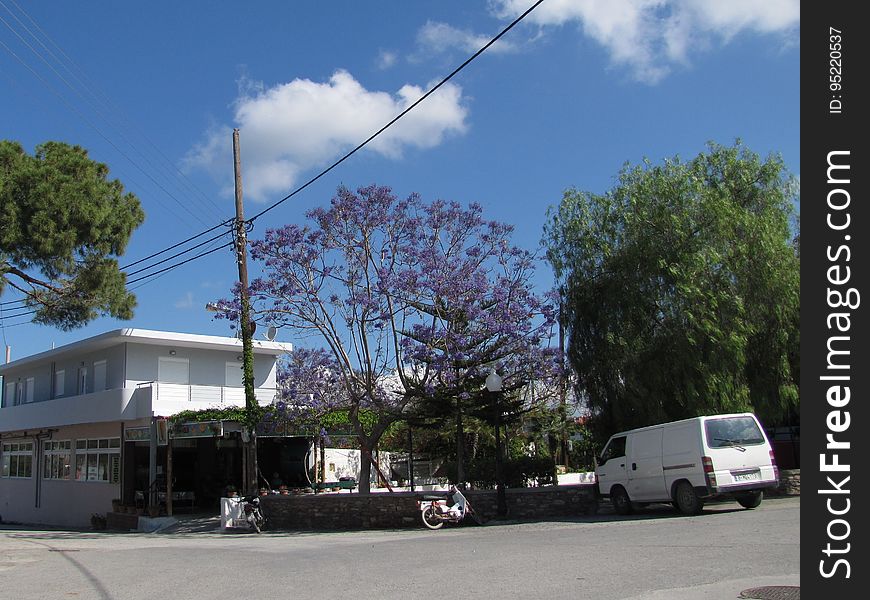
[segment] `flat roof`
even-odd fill
[[[88,352],[127,342],[154,345],[172,345],[178,347],[205,349],[240,349],[243,343],[239,338],[130,328],[110,331],[36,354],[21,358],[0,366],[0,374],[27,364],[37,362],[78,351]],[[267,354],[276,356],[292,352],[292,344],[254,339],[253,350],[255,354]]]

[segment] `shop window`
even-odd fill
[[[44,442],[43,473],[44,480],[69,480],[71,477],[71,442],[68,440],[49,440]]]
[[[32,476],[33,442],[13,442],[11,443],[4,443],[0,449],[2,456],[0,459],[0,476],[7,478],[29,478]]]
[[[79,481],[96,481],[114,483],[120,483],[120,438],[94,438],[76,440],[75,461],[76,466],[75,479]]]

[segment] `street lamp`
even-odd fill
[[[493,395],[495,407],[495,427],[496,459],[495,463],[496,469],[497,513],[499,517],[506,517],[507,511],[506,500],[504,486],[502,478],[502,455],[500,431],[501,421],[501,403],[502,387],[503,381],[501,376],[493,369],[486,379],[485,384],[488,391]]]

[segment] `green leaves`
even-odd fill
[[[659,165],[624,166],[615,187],[603,195],[568,189],[556,210],[551,208],[544,240],[561,289],[569,334],[569,357],[597,418],[598,426],[610,431],[712,412],[753,409],[769,421],[782,420],[797,401],[793,364],[798,311],[799,267],[790,227],[797,189],[777,156],[762,160],[738,142],[732,148],[710,144],[708,151],[687,162],[674,157]]]
[[[124,192],[123,186],[118,180],[109,180],[106,165],[90,160],[84,148],[57,142],[47,142],[37,147],[33,156],[28,155],[17,142],[0,141],[0,294],[8,284],[25,294],[27,306],[37,310],[34,321],[69,329],[81,326],[104,313],[124,320],[132,317],[135,297],[125,289],[125,277],[119,270],[115,258],[123,253],[133,230],[143,222],[144,214],[135,195]]]

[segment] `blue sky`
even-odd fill
[[[123,266],[219,223],[233,213],[231,128],[240,128],[246,215],[252,215],[291,192],[371,134],[459,64],[533,2],[529,0],[452,1],[216,2],[119,3],[106,1],[25,3],[21,0],[0,0],[0,137],[19,141],[31,153],[36,144],[53,139],[82,145],[140,198],[147,216],[120,261]],[[373,144],[259,221],[251,236],[260,237],[265,228],[302,221],[305,210],[328,203],[337,186],[390,185],[400,197],[417,191],[425,198],[482,203],[487,216],[515,225],[515,242],[530,249],[538,246],[547,210],[569,186],[600,193],[611,188],[623,163],[697,155],[709,140],[728,145],[738,138],[758,154],[781,153],[789,170],[799,177],[799,0],[708,2],[697,0],[545,0],[525,21]],[[226,321],[213,321],[203,305],[227,294],[237,274],[233,256],[225,249],[134,287],[139,304],[132,322],[102,319],[71,333],[27,323],[27,317],[1,319],[3,340],[18,358],[115,328],[133,327],[228,335]],[[549,269],[543,263],[537,280],[542,290],[553,284]],[[296,341],[286,332],[278,340]],[[0,301],[17,299],[8,292]]]

